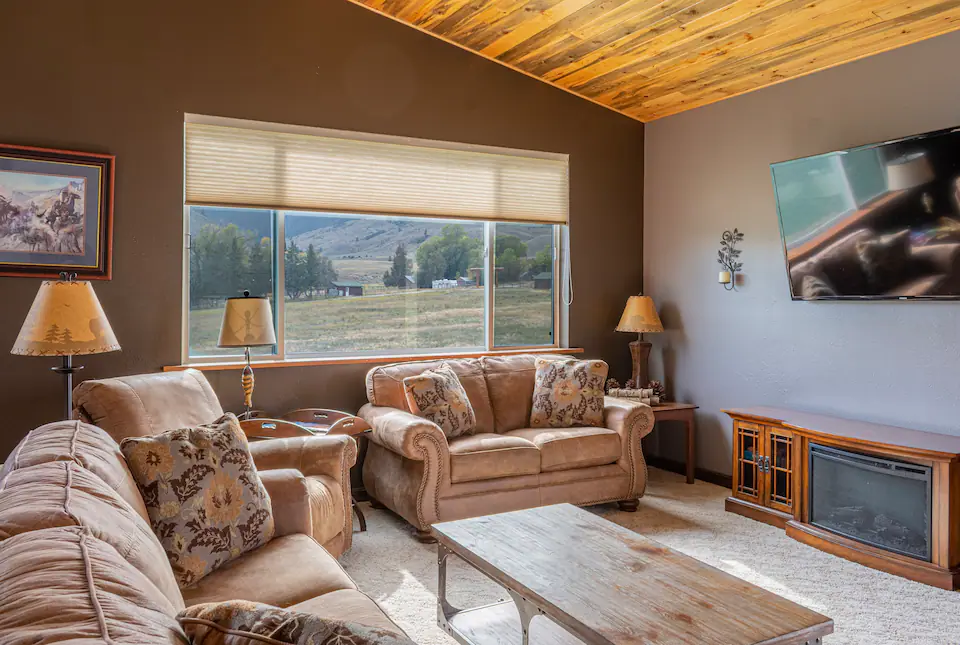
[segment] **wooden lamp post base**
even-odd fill
[[[635,383],[635,388],[644,388],[649,381],[648,374],[648,358],[653,344],[639,338],[629,343],[632,360],[632,377]]]

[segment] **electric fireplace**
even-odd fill
[[[809,524],[885,550],[926,561],[931,561],[931,492],[932,471],[930,467],[887,458],[883,458],[811,443],[809,450]]]

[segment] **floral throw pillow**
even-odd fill
[[[465,391],[456,374],[448,365],[444,364],[437,368],[425,371],[420,375],[404,378],[403,383],[406,400],[412,413],[435,423],[441,428],[446,436],[450,438],[473,433],[476,425],[475,413]]]
[[[603,425],[604,392],[603,388],[608,372],[608,365],[602,360],[581,361],[538,358],[536,362],[536,372],[530,424],[533,428],[544,427],[561,428],[565,427],[588,426],[598,427]]]
[[[219,603],[208,603],[191,606],[180,612],[177,617],[192,645],[413,645],[412,641],[400,632],[322,617],[317,615],[243,600],[231,600]]]
[[[211,424],[169,431],[155,436],[126,438],[119,446],[145,502],[152,528],[165,550],[179,585],[183,587],[190,585],[232,559],[269,541],[275,532],[270,499],[255,469],[246,438],[234,414],[227,414]]]

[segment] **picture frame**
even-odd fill
[[[115,155],[13,145],[0,144],[0,276],[17,277],[57,278],[63,271],[83,280],[110,280],[112,276],[112,239]]]

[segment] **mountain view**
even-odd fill
[[[340,279],[368,283],[380,280],[399,244],[404,244],[408,258],[415,258],[417,249],[425,240],[440,234],[443,227],[452,222],[420,218],[395,218],[300,214],[288,212],[285,218],[285,230],[288,243],[294,243],[303,251],[313,244],[315,251],[331,259]],[[261,238],[271,236],[270,211],[261,211],[199,207],[191,210],[191,232],[195,234],[207,223],[222,226],[234,224],[241,230]],[[509,234],[518,238],[527,245],[527,253],[530,258],[552,244],[552,230],[542,225],[509,224]],[[459,223],[470,238],[481,240],[483,233],[483,224],[464,221]]]

